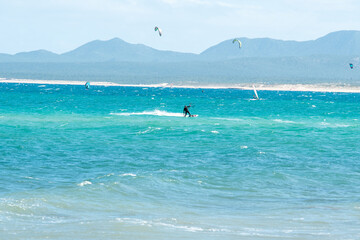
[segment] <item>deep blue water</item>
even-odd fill
[[[0,83],[0,239],[360,239],[360,94],[349,93],[293,92],[259,91],[260,101],[252,101],[252,91],[232,89],[190,89],[92,86],[88,91],[82,86],[60,85],[12,84]],[[182,118],[183,105],[191,103],[190,113],[200,115],[196,118]]]

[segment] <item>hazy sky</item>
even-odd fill
[[[224,40],[236,37],[267,37],[286,40],[308,40],[315,39],[333,31],[342,30],[360,30],[360,0],[355,0],[0,0],[0,53],[12,53],[44,49],[58,53],[66,52],[95,39],[106,40],[117,37],[131,43],[141,43],[158,49],[198,53]],[[154,31],[154,26],[159,26],[163,31],[163,36],[159,37]]]

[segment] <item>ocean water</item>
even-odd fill
[[[360,239],[360,94],[350,93],[294,92],[259,91],[260,101],[252,101],[252,91],[229,89],[189,89],[93,86],[87,91],[83,86],[61,85],[12,84],[2,83],[0,87],[0,239],[197,239],[342,239]],[[182,118],[183,105],[191,103],[190,113],[200,115],[196,118]]]

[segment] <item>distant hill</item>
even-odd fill
[[[293,83],[309,83],[328,82],[360,84],[360,31],[337,31],[315,40],[299,42],[295,41],[285,41],[266,38],[251,39],[247,38],[239,38],[242,42],[241,49],[229,39],[209,48],[200,54],[184,53],[169,51],[162,51],[140,44],[131,44],[117,38],[106,41],[96,40],[83,45],[71,51],[61,54],[57,54],[44,50],[18,53],[14,55],[6,54],[0,54],[0,77],[12,78],[55,79],[101,81],[109,81],[125,83],[156,83],[165,82],[182,83],[186,82],[201,83],[242,83],[246,82]],[[353,62],[356,67],[352,70],[348,67],[349,62]]]
[[[0,53],[0,62],[8,62],[12,60],[13,56],[9,54],[4,54]]]
[[[238,46],[232,43],[232,39],[227,40],[209,48],[200,54],[202,59],[213,60],[228,59],[250,57],[290,57],[313,56],[325,55],[332,56],[351,56],[360,55],[360,31],[339,31],[328,34],[325,36],[315,40],[299,42],[297,41],[290,41],[276,40],[268,38],[259,38],[255,39],[243,38],[238,38],[242,43],[242,48],[237,51],[234,49]]]
[[[59,59],[59,55],[46,50],[39,50],[35,51],[27,52],[22,52],[18,53],[13,56],[16,60],[16,61],[20,61],[29,62],[27,61],[34,62],[48,62],[56,61]]]
[[[44,50],[40,50],[28,52],[21,52],[14,55],[4,54],[0,54],[0,62],[139,62],[158,61],[162,62],[175,61],[185,61],[194,60],[197,56],[196,54],[188,53],[182,53],[171,51],[162,51],[140,44],[130,44],[118,38],[116,38],[105,41],[96,40],[85,44],[71,51],[61,54],[57,54]]]
[[[102,41],[98,40],[87,43],[72,51],[65,53],[61,55],[62,59],[66,61],[85,62],[94,62],[117,61],[141,62],[154,61],[185,61],[193,59],[196,55],[189,53],[181,53],[170,51],[162,51],[151,48],[142,44],[131,44],[124,41],[118,38],[116,38],[106,41]]]

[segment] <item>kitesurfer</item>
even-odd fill
[[[183,110],[184,116],[185,118],[188,113],[189,117],[191,117],[192,116],[188,109],[189,108],[191,107],[191,104],[187,106],[185,105]]]

